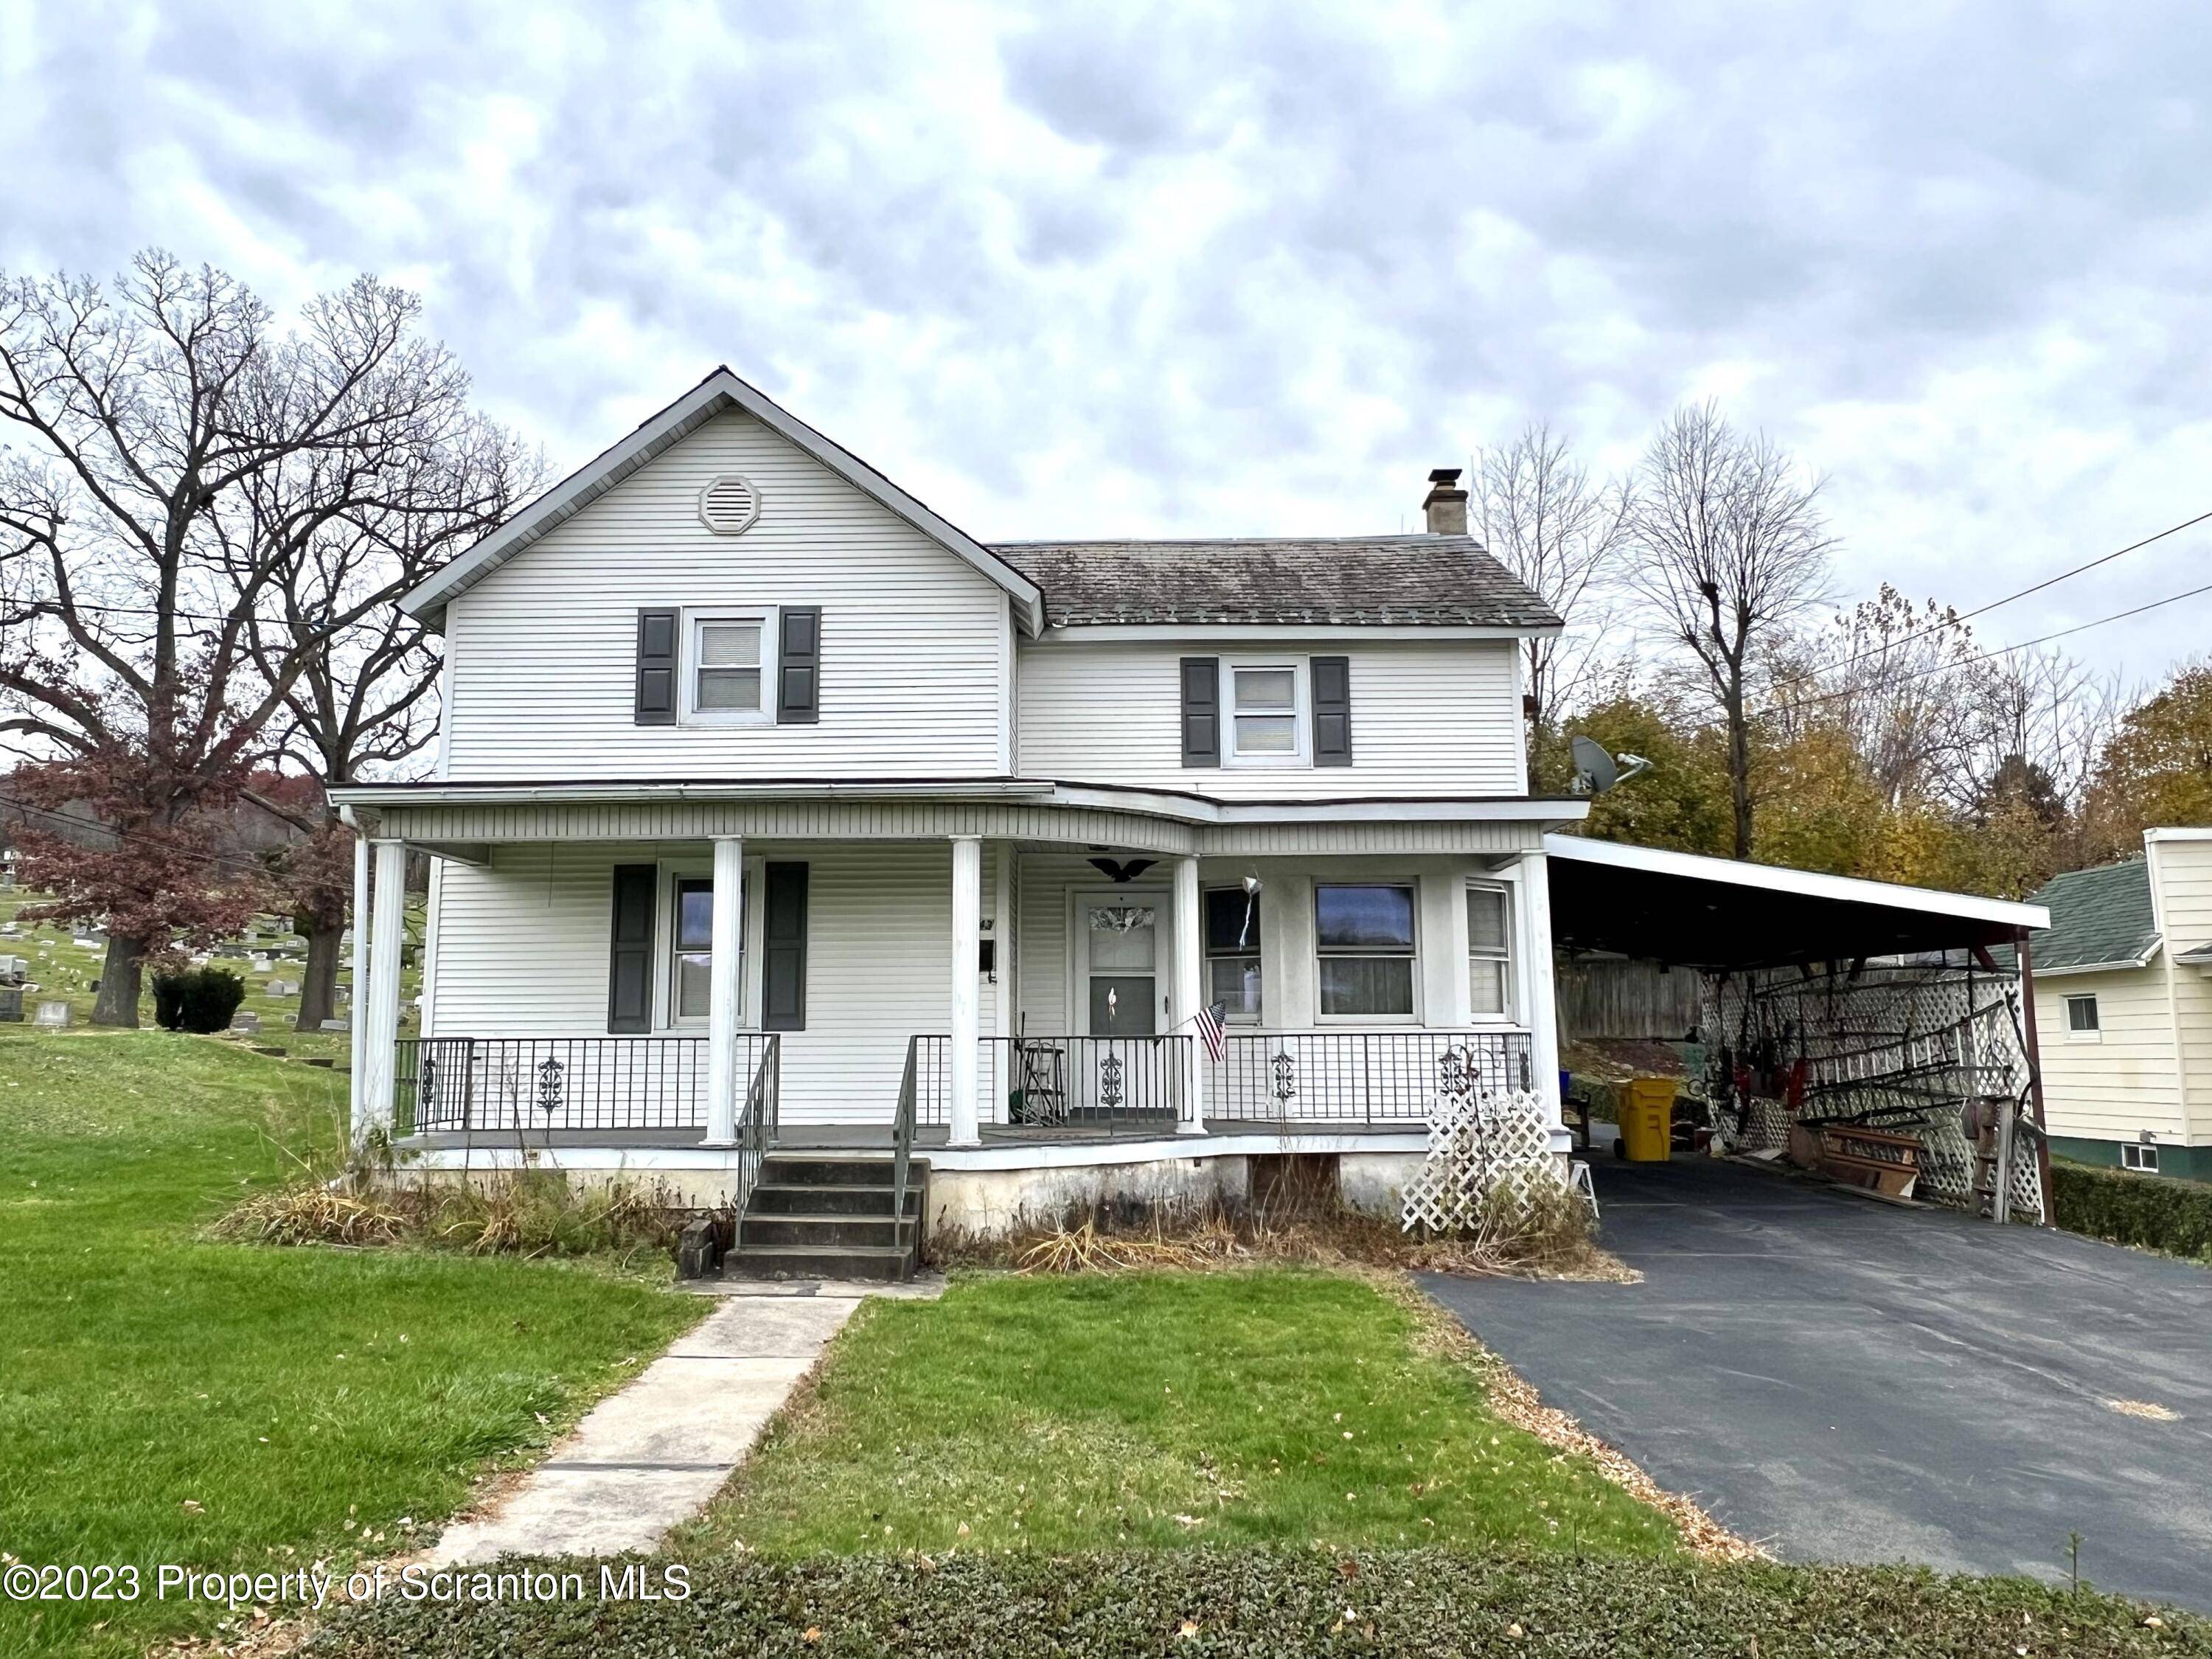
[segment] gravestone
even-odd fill
[[[36,1006],[33,1023],[37,1027],[53,1028],[66,1028],[70,1023],[70,1005],[64,1001],[40,1001]]]
[[[322,1022],[321,1028],[324,1031],[343,1033],[349,1031],[349,1021],[342,1018],[327,1018]]]
[[[253,1012],[241,1010],[235,1014],[230,1028],[234,1031],[246,1033],[258,1033],[261,1029],[258,1015]]]
[[[0,986],[0,1023],[21,1023],[23,1019],[23,988],[16,986]]]
[[[24,958],[12,955],[0,955],[0,980],[14,981],[20,981],[27,972],[27,963]]]
[[[272,997],[285,998],[296,995],[299,989],[297,982],[273,977],[266,984],[267,994]]]

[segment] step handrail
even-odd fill
[[[767,1155],[775,1146],[780,1130],[780,1034],[768,1035],[751,1079],[738,1127],[737,1181],[732,1205],[741,1222]]]
[[[894,1240],[902,1239],[906,1218],[905,1203],[910,1155],[915,1131],[918,1085],[918,1051],[922,1037],[910,1035],[905,1065],[892,1131],[893,1164],[893,1202]]]

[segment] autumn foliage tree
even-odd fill
[[[367,277],[307,305],[295,329],[280,333],[264,304],[232,277],[149,252],[112,287],[84,277],[0,279],[0,421],[15,439],[0,459],[0,734],[19,760],[14,790],[35,810],[18,837],[24,880],[54,895],[43,914],[103,924],[110,932],[94,1022],[136,1025],[143,963],[173,940],[208,941],[234,930],[264,897],[258,866],[225,853],[222,831],[246,787],[271,719],[285,708],[317,651],[369,617],[390,595],[372,583],[301,609],[283,652],[257,653],[257,626],[287,616],[283,586],[301,556],[343,524],[399,507],[419,458],[466,404],[467,380],[446,351],[416,334],[416,300]]]

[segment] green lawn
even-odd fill
[[[737,1540],[780,1559],[813,1552],[1080,1549],[1263,1543],[1337,1546],[1431,1544],[1667,1555],[1675,1549],[1671,1525],[1583,1465],[1498,1420],[1464,1367],[1415,1352],[1413,1316],[1362,1280],[1319,1272],[1273,1268],[1222,1273],[957,1279],[940,1302],[872,1302],[831,1349],[816,1399],[783,1418],[718,1505],[673,1547],[678,1556]]]
[[[485,1462],[539,1445],[700,1314],[698,1302],[588,1268],[412,1253],[269,1249],[199,1242],[197,1231],[252,1182],[278,1180],[291,1165],[280,1147],[334,1143],[343,1113],[344,1078],[220,1042],[152,1031],[61,1034],[0,1030],[0,1552],[27,1562],[137,1564],[146,1577],[161,1562],[274,1569],[396,1548],[405,1528],[451,1511]],[[213,1616],[144,1601],[91,1611],[0,1604],[0,1650],[137,1653],[159,1635],[206,1626]]]

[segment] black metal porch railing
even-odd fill
[[[400,1039],[395,1057],[394,1133],[570,1130],[702,1131],[707,1121],[708,1040],[701,1036],[567,1037],[462,1036]],[[773,1081],[780,1059],[774,1034],[738,1033],[736,1071],[748,1109],[766,1065]]]
[[[1205,1062],[1203,1111],[1206,1123],[1333,1124],[1420,1123],[1438,1098],[1533,1087],[1530,1037],[1520,1032],[1410,1031],[1235,1033],[1225,1039],[1222,1060]],[[1196,1039],[1180,1034],[1139,1037],[1035,1036],[979,1038],[979,1121],[983,1124],[1109,1136],[1173,1132],[1187,1115],[1188,1056]],[[941,1035],[914,1038],[909,1053],[915,1121],[940,1126],[950,1120],[950,1039]]]
[[[1436,1099],[1533,1087],[1530,1038],[1518,1032],[1387,1031],[1327,1031],[1286,1033],[1237,1033],[1226,1037],[1222,1061],[1208,1066],[1204,1109],[1207,1123],[1318,1121],[1364,1124],[1424,1121]]]
[[[732,1208],[742,1217],[767,1155],[776,1146],[780,1126],[781,1036],[770,1034],[761,1043],[737,1123],[737,1182],[731,1198]]]
[[[978,1042],[978,1114],[981,1123],[1070,1131],[1103,1136],[1172,1133],[1188,1114],[1190,1036],[1176,1034],[1133,1037],[1065,1036],[981,1037]],[[915,1038],[916,1118],[921,1123],[942,1124],[949,1121],[951,1038],[942,1035]]]

